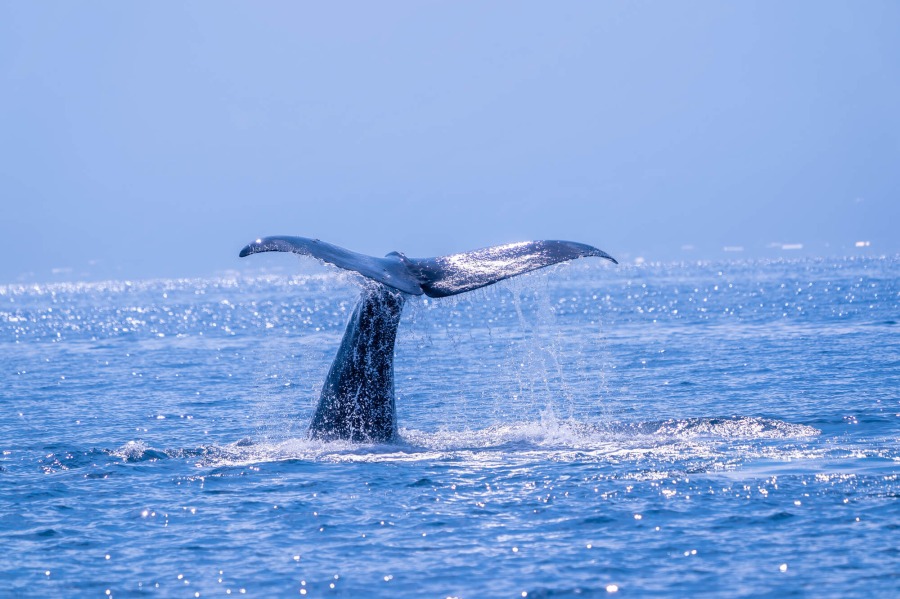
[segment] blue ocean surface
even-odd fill
[[[898,597],[900,588],[900,257],[614,265],[584,259],[453,298],[409,300],[399,331],[395,365],[400,441],[383,446],[307,440],[306,427],[359,290],[354,276],[306,261],[292,275],[238,275],[204,279],[0,285],[0,597],[284,597],[459,597],[756,596]]]

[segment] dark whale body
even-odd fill
[[[363,255],[318,240],[299,237],[275,236],[256,240],[242,249],[240,257],[267,251],[291,252],[312,257],[364,275],[368,279],[348,324],[339,349],[324,383],[319,403],[309,428],[310,437],[328,440],[343,439],[359,442],[388,442],[398,434],[395,410],[393,365],[394,345],[403,307],[408,296],[425,294],[430,297],[444,297],[480,288],[510,277],[576,258],[594,256],[617,262],[610,255],[589,245],[564,241],[533,241],[486,248],[465,253],[426,259],[413,259],[395,251],[382,258]]]

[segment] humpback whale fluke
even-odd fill
[[[285,236],[273,236],[259,239],[241,249],[240,257],[267,251],[291,252],[312,257],[361,274],[369,280],[352,315],[323,387],[319,403],[309,428],[309,435],[314,438],[375,442],[390,441],[396,434],[393,365],[394,344],[403,306],[408,295],[426,295],[430,297],[444,297],[477,289],[517,275],[576,258],[594,256],[617,262],[611,255],[589,245],[566,241],[547,240],[516,243],[434,258],[414,259],[395,251],[382,258],[367,256],[315,239]]]

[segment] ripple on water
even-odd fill
[[[385,596],[606,596],[612,592],[642,596],[783,596],[814,591],[822,596],[896,597],[900,416],[896,323],[900,299],[897,259],[656,264],[604,269],[579,263],[449,301],[410,304],[398,338],[396,380],[402,432],[396,444],[358,445],[307,440],[303,432],[357,292],[350,279],[323,275],[0,287],[0,479],[0,530],[7,559],[0,558],[0,589],[13,596],[217,596],[230,595]]]

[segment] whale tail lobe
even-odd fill
[[[548,240],[523,242],[485,248],[463,253],[424,259],[409,258],[398,252],[392,252],[383,258],[364,255],[315,239],[286,236],[274,236],[259,239],[243,248],[240,257],[267,251],[289,252],[313,257],[344,269],[357,272],[368,278],[408,294],[435,297],[445,297],[477,289],[505,279],[558,263],[582,257],[599,257],[618,263],[615,259],[605,252],[589,245],[567,241]]]

